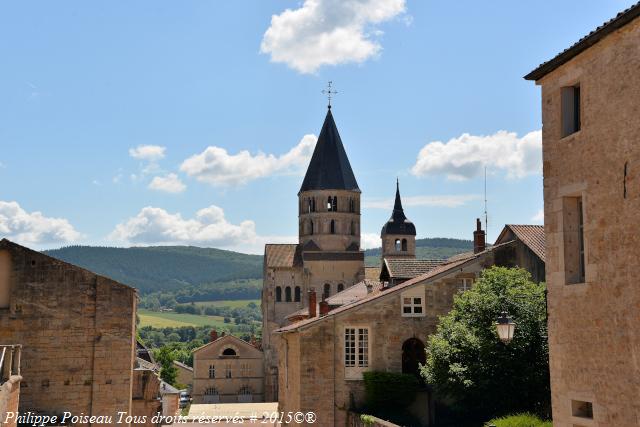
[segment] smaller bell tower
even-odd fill
[[[391,217],[383,227],[381,231],[382,247],[382,259],[387,258],[396,258],[415,259],[416,246],[415,241],[416,232],[415,225],[410,221],[406,217],[403,210],[399,189],[399,181],[397,181],[397,185],[393,212]]]

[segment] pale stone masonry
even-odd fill
[[[61,414],[67,410],[75,414],[96,415],[115,415],[117,411],[131,412],[133,367],[135,346],[135,316],[137,299],[135,289],[3,239],[0,243],[0,344],[22,344],[20,402],[20,410],[51,414]]]
[[[264,402],[264,370],[263,352],[254,346],[232,335],[223,335],[219,338],[213,330],[211,342],[193,351],[193,386],[192,395],[194,404]]]
[[[640,2],[597,29],[579,42],[526,76],[542,87],[544,187],[548,298],[550,367],[554,427],[593,426],[631,427],[640,425],[640,286],[640,88]]]
[[[435,267],[425,274],[392,287],[374,288],[355,300],[346,298],[343,305],[327,312],[311,310],[303,319],[274,331],[279,338],[279,410],[286,413],[290,411],[314,411],[318,416],[317,426],[333,426],[346,425],[348,410],[360,407],[364,401],[363,371],[400,372],[418,375],[418,364],[425,361],[424,346],[429,336],[435,332],[439,318],[451,309],[454,295],[470,288],[482,270],[493,265],[516,267],[517,263],[533,254],[534,259],[526,265],[532,271],[539,271],[544,262],[534,249],[532,242],[544,242],[543,229],[539,226],[518,226],[528,228],[529,232],[523,241],[518,235],[503,232],[499,241],[489,249],[460,255]],[[424,390],[418,397],[422,400],[412,410],[428,426],[433,417],[429,404],[431,396]],[[339,294],[328,301],[338,299]],[[343,292],[353,294],[350,289]]]

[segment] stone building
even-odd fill
[[[135,353],[135,317],[137,297],[135,289],[3,239],[0,243],[0,344],[22,344],[21,366],[20,409],[47,414],[62,414],[65,410],[77,414],[94,415],[114,414],[119,411],[131,413],[133,368]]]
[[[219,338],[213,330],[211,342],[193,351],[193,385],[192,396],[194,404],[264,402],[264,371],[263,352],[254,346],[232,335],[223,335]]]
[[[532,253],[539,259],[526,265],[536,272],[544,262],[544,241],[543,228],[539,226],[506,226],[508,230],[525,228],[528,232],[519,234],[503,231],[501,240],[486,250],[483,239],[478,239],[475,251],[459,255],[441,263],[422,275],[394,286],[378,286],[359,284],[327,300],[316,309],[314,290],[309,291],[309,311],[291,324],[278,329],[273,334],[279,336],[279,374],[279,411],[312,411],[317,414],[319,426],[345,425],[348,410],[362,405],[364,398],[363,371],[405,372],[417,375],[419,364],[425,361],[424,344],[436,328],[439,318],[451,309],[454,294],[469,289],[482,270],[493,265],[513,267]],[[425,391],[418,395],[422,402],[411,408],[428,426],[433,415],[429,410],[430,395]],[[359,289],[364,285],[366,290]]]
[[[191,393],[193,386],[193,379],[194,375],[193,372],[193,368],[178,361],[173,361],[173,365],[177,368],[177,375],[176,379],[177,383],[186,387],[189,394]]]
[[[640,366],[637,359],[640,354],[640,292],[637,281],[640,267],[640,2],[596,29],[578,42],[524,77],[541,86],[542,100],[545,227],[547,246],[548,324],[553,418],[555,427],[588,426],[636,427],[640,422]]]
[[[265,366],[265,401],[274,401],[278,399],[278,363],[277,346],[272,340],[271,332],[285,324],[288,315],[305,307],[307,301],[303,296],[313,288],[325,299],[365,279],[364,254],[360,247],[360,191],[329,107],[323,126],[298,195],[299,239],[297,244],[269,244],[265,245],[262,299],[263,326],[262,331]]]

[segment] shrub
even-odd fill
[[[380,372],[365,372],[363,375],[365,388],[366,402],[368,408],[392,408],[396,410],[400,410],[405,408],[413,402],[418,388],[418,381],[413,375],[396,373]]]
[[[526,413],[518,414],[495,418],[486,423],[485,426],[506,427],[552,427],[552,421],[545,421],[534,415]]]
[[[374,422],[374,417],[373,417],[369,415],[364,415],[364,414],[360,416],[360,419],[364,425],[372,425]]]

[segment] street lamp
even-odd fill
[[[506,311],[502,311],[501,316],[497,318],[496,326],[497,332],[500,339],[503,343],[508,344],[512,341],[515,329],[515,324],[512,320],[508,315]]]

